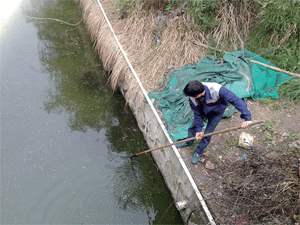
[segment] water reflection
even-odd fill
[[[91,130],[95,132],[105,134],[105,139],[99,138],[99,142],[104,142],[108,151],[103,155],[100,148],[99,153],[103,161],[104,156],[109,160],[101,163],[105,163],[106,171],[114,171],[103,175],[104,171],[97,171],[95,159],[85,158],[84,162],[88,164],[94,162],[94,172],[99,179],[105,175],[108,183],[103,184],[100,192],[97,181],[87,181],[88,177],[84,174],[76,174],[78,178],[89,184],[89,188],[84,191],[89,193],[84,203],[85,209],[75,210],[77,217],[84,217],[87,209],[93,208],[92,204],[107,204],[107,209],[116,211],[121,222],[134,223],[140,222],[140,215],[147,214],[149,224],[162,223],[181,223],[181,220],[173,203],[172,198],[164,183],[162,176],[157,170],[151,157],[145,155],[133,161],[129,160],[127,156],[135,152],[143,151],[147,149],[143,136],[139,131],[130,109],[126,108],[124,100],[119,93],[113,94],[107,82],[107,77],[103,71],[97,55],[94,53],[83,23],[73,26],[48,19],[35,19],[26,17],[27,22],[36,25],[39,42],[39,55],[40,61],[43,66],[43,73],[49,74],[49,82],[50,86],[47,90],[47,100],[42,104],[47,113],[64,115],[67,119],[68,126],[72,132],[80,132],[87,133]],[[61,0],[50,1],[30,0],[23,3],[22,13],[28,16],[42,18],[55,18],[75,24],[81,19],[81,13],[73,1]],[[106,202],[105,199],[111,190],[120,210],[115,210],[114,206],[110,206],[114,200],[109,197]],[[61,219],[67,223],[77,223],[78,219],[71,217]],[[73,211],[68,207],[64,212]],[[64,184],[60,178],[59,185]],[[73,203],[74,197],[69,201]],[[132,218],[126,218],[129,214]],[[57,194],[57,198],[62,196]],[[53,199],[48,205],[53,203]],[[127,212],[135,212],[130,214]]]
[[[45,110],[49,113],[60,113],[65,112],[68,117],[68,124],[72,131],[79,131],[86,132],[88,128],[99,131],[104,127],[109,127],[112,123],[113,117],[110,111],[110,102],[113,101],[111,91],[106,83],[106,76],[102,71],[96,56],[93,52],[89,42],[89,38],[84,31],[83,23],[81,23],[75,28],[55,21],[31,19],[27,17],[28,22],[33,22],[38,29],[38,36],[40,40],[39,53],[40,51],[40,60],[45,72],[51,75],[50,76],[52,86],[48,91],[48,101],[44,103]],[[34,7],[24,10],[24,14],[34,17],[45,18],[60,18],[61,20],[73,22],[74,18],[80,18],[80,14],[71,1],[40,1],[30,1]],[[55,9],[64,9],[62,10],[53,10]],[[75,11],[76,15],[73,15]]]

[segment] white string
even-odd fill
[[[77,26],[82,20],[82,19],[77,23],[76,24],[72,24],[59,19],[53,18],[47,18],[35,17],[29,16],[22,14],[24,16],[28,18],[36,19],[45,20],[53,20],[59,22],[61,22],[68,25],[73,26]]]

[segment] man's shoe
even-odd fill
[[[193,145],[193,141],[192,143],[183,142],[175,145],[177,148],[181,148],[191,146]]]
[[[199,163],[197,162],[201,159],[200,158],[201,155],[195,152],[192,157],[191,162],[194,164]]]

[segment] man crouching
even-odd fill
[[[192,80],[185,87],[183,91],[185,95],[189,97],[190,106],[194,113],[194,120],[192,125],[188,130],[188,134],[187,138],[196,137],[196,140],[201,140],[198,146],[196,147],[195,152],[192,157],[192,163],[195,164],[199,161],[201,155],[204,154],[204,150],[211,140],[211,136],[202,138],[202,134],[212,133],[220,121],[229,103],[230,103],[241,113],[240,117],[245,120],[241,125],[242,129],[248,127],[251,122],[251,114],[247,107],[246,103],[232,92],[221,85],[217,83],[209,82],[204,82],[202,83],[196,80]],[[193,145],[194,141],[190,141],[175,145],[179,148]],[[203,121],[206,117],[208,121],[204,133],[202,129],[204,125]]]

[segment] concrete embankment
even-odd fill
[[[140,94],[142,92],[133,92],[129,90],[141,87],[136,84],[139,82],[137,77],[133,76],[118,44],[114,37],[107,21],[107,19],[111,22],[112,27],[117,20],[112,13],[108,13],[106,17],[101,10],[99,1],[95,0],[77,0],[83,11],[83,18],[93,40],[95,49],[99,54],[104,66],[105,70],[110,73],[110,81],[114,84],[112,88],[119,88],[123,94],[137,120],[139,126],[149,147],[152,148],[164,145],[169,144],[170,140],[163,127],[164,126],[157,117],[158,115],[153,110],[153,106],[151,102],[145,102],[141,100],[144,96]],[[178,207],[185,224],[198,223],[209,223],[214,224],[213,220],[200,193],[192,179],[190,174],[179,154],[176,148],[168,147],[164,149],[153,151],[152,154],[158,166],[164,177],[166,183],[173,196],[175,203],[184,203]],[[105,11],[112,12],[113,5],[108,2],[101,2]],[[117,33],[116,35],[122,44],[122,34]],[[130,48],[130,46],[125,47]]]

